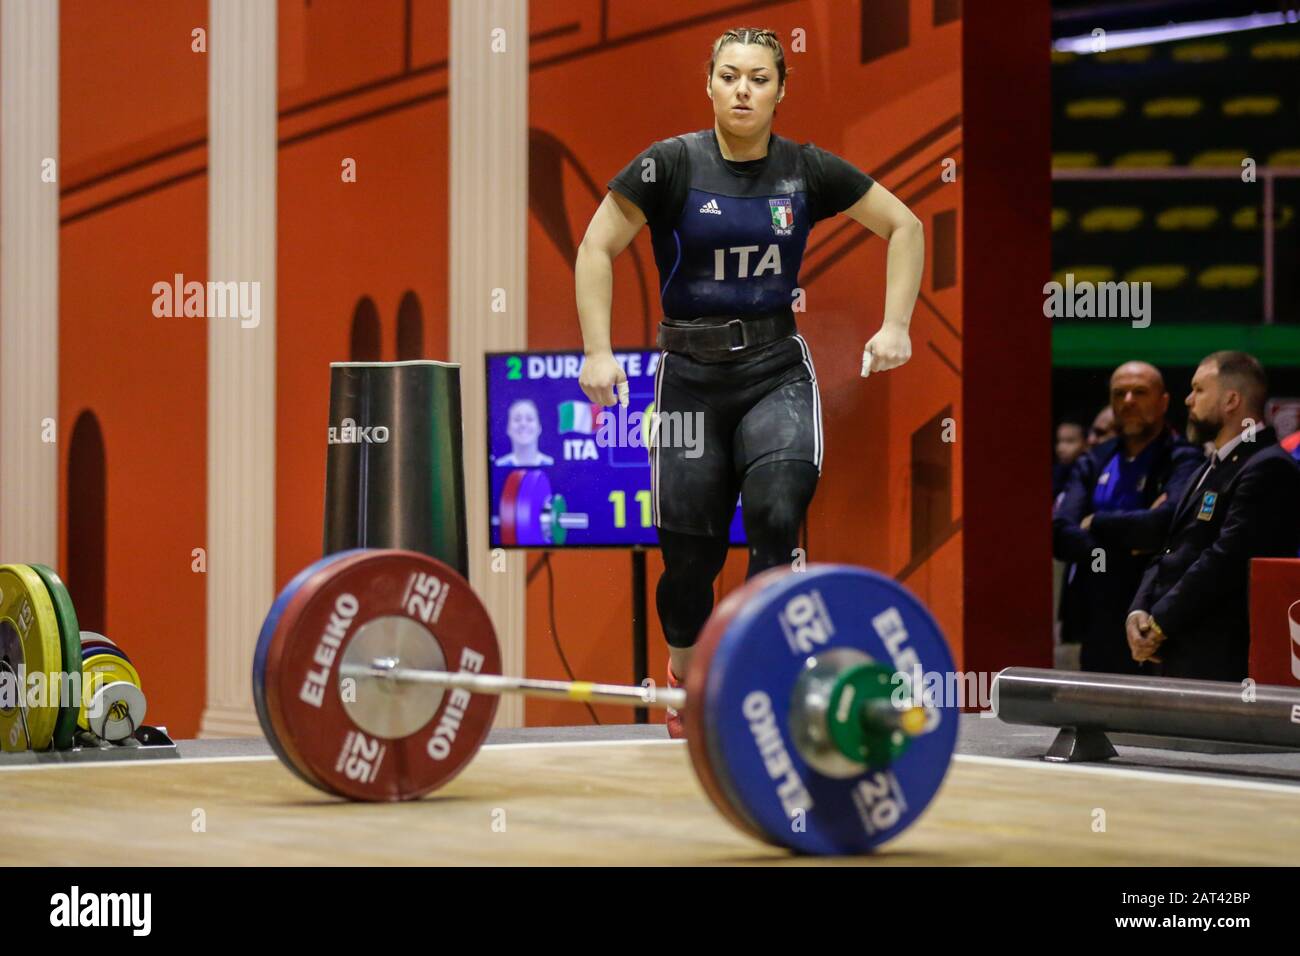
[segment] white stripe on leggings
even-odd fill
[[[655,415],[651,425],[650,432],[652,463],[651,479],[652,483],[652,526],[659,527],[659,465],[660,457],[658,440],[661,405],[661,397],[662,379],[668,351],[661,351],[659,365],[656,371],[654,398]]]
[[[820,392],[809,346],[800,334],[795,334],[795,339],[799,342],[804,358],[804,363],[809,371],[813,390],[814,414],[816,433],[814,451],[815,464],[820,477],[822,467],[823,449],[822,412],[821,407]]]

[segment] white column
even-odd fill
[[[461,363],[469,536],[470,580],[490,611],[502,645],[505,673],[523,673],[525,610],[524,556],[511,553],[504,573],[493,573],[487,538],[488,502],[484,352],[526,347],[528,7],[526,0],[452,0],[450,15],[450,350],[452,360]],[[500,701],[496,726],[521,726],[523,721],[523,698],[506,696]],[[504,294],[505,312],[492,312],[493,294]]]
[[[276,336],[277,4],[264,0],[211,0],[209,22],[209,170],[208,281],[256,284],[257,321],[208,317],[207,614],[207,695],[200,736],[260,735],[251,695],[251,666],[257,634],[274,596]]]
[[[57,0],[0,0],[0,562],[57,564],[58,548],[58,347],[58,145],[59,5]]]

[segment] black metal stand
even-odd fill
[[[1092,728],[1065,727],[1060,730],[1044,759],[1051,762],[1091,762],[1107,760],[1118,755],[1107,736],[1103,731]]]
[[[65,750],[27,751],[5,753],[1,762],[7,764],[89,763],[93,762],[150,759],[180,759],[178,748],[164,727],[141,725],[133,735],[120,741],[112,742],[101,739],[91,732],[80,729],[76,730],[74,747]]]
[[[648,676],[648,631],[646,555],[645,550],[635,546],[631,549],[632,563],[632,603],[633,669],[634,683],[643,685]],[[635,721],[639,724],[646,724],[649,720],[649,708],[639,707],[635,709]]]

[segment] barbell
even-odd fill
[[[274,752],[303,781],[327,793],[361,801],[417,799],[443,786],[460,772],[484,743],[501,694],[679,709],[683,716],[691,764],[706,794],[727,820],[760,840],[809,854],[865,853],[901,833],[917,819],[935,795],[950,763],[957,735],[958,708],[915,684],[917,674],[950,674],[953,665],[945,639],[927,609],[904,588],[877,573],[850,565],[812,564],[799,571],[779,567],[757,575],[720,602],[701,633],[684,689],[503,677],[499,645],[486,609],[465,580],[442,562],[412,551],[358,549],[330,555],[304,569],[278,595],[259,634],[253,668],[254,697],[261,726]]]

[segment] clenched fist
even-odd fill
[[[907,332],[890,326],[884,326],[867,342],[864,349],[861,374],[864,378],[874,371],[883,371],[902,366],[912,357],[910,339]]]
[[[587,397],[593,402],[606,406],[614,404],[616,387],[620,404],[626,406],[628,402],[628,387],[626,374],[610,352],[603,352],[586,356],[580,371],[579,383]]]

